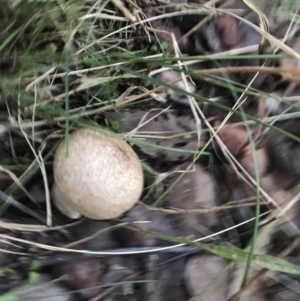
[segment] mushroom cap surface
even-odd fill
[[[136,204],[142,192],[144,181],[142,168],[139,159],[133,150],[126,142],[121,139],[114,137],[89,129],[80,129],[69,135],[68,144],[68,154],[66,146],[66,138],[60,143],[54,157],[54,180],[65,201],[76,211],[84,216],[92,219],[103,220],[118,217]]]

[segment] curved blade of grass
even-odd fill
[[[234,247],[215,245],[204,243],[194,242],[184,238],[173,237],[156,232],[142,229],[136,226],[137,225],[132,225],[133,228],[135,228],[144,233],[149,234],[161,239],[180,244],[189,245],[202,249],[221,257],[227,259],[239,262],[247,262],[249,256],[249,252],[238,248]],[[289,262],[283,259],[268,255],[253,254],[253,259],[252,261],[254,265],[273,271],[298,275],[300,275],[300,266]]]
[[[5,48],[14,38],[22,29],[22,27],[21,27],[17,29],[4,41],[2,43],[0,46],[0,52],[4,50]]]

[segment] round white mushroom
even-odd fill
[[[58,209],[64,214],[71,218],[78,218],[82,215],[92,219],[103,220],[115,218],[121,215],[135,205],[139,198],[142,192],[144,182],[142,168],[139,159],[134,151],[124,140],[89,129],[80,129],[69,135],[68,144],[65,138],[59,145],[54,157],[54,178],[55,182],[52,193],[53,202]]]

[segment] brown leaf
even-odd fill
[[[108,221],[99,221],[87,219],[77,223],[73,226],[69,228],[69,230],[76,241],[71,246],[76,246],[78,241],[85,247],[83,248],[93,251],[101,251],[107,249],[112,249],[117,247],[117,245],[113,238],[112,229],[113,224]]]
[[[174,229],[170,225],[168,220],[164,213],[147,209],[142,206],[138,205],[131,209],[126,215],[125,222],[143,222],[141,223],[137,223],[137,227],[146,230],[157,232],[162,234],[171,236],[175,237],[176,233]],[[125,247],[153,247],[153,246],[170,244],[170,242],[162,240],[156,237],[142,232],[136,229],[126,227],[118,229],[118,231],[122,241],[122,245]]]
[[[101,284],[102,272],[102,267],[99,260],[93,259],[82,259],[68,262],[60,263],[53,267],[52,273],[59,277],[64,276],[62,281],[65,285],[71,289],[75,290],[86,289],[91,287],[96,286]],[[94,296],[99,293],[100,289],[98,288],[93,289],[85,290],[81,292],[85,296],[89,298]]]
[[[154,144],[154,147],[142,145],[139,146],[143,152],[155,158],[159,154],[163,154],[166,160],[174,161],[187,158],[192,156],[194,154],[174,152],[156,148],[155,145],[162,147],[171,147],[179,149],[193,151],[197,150],[197,140],[196,136],[186,135],[176,138],[169,139],[167,138],[177,134],[181,134],[192,131],[196,131],[196,125],[194,121],[191,117],[185,116],[176,117],[173,113],[167,112],[160,114],[161,110],[149,111],[144,111],[128,112],[114,113],[116,112],[106,113],[106,117],[111,121],[119,121],[119,132],[129,132],[133,131],[140,134],[142,133],[153,134],[153,138],[146,138],[140,139],[141,143],[144,142]],[[159,139],[155,138],[156,135],[165,136],[167,139]]]
[[[233,156],[237,156],[245,146],[246,145],[248,141],[248,137],[247,133],[244,128],[236,127],[228,127],[230,128],[225,128],[218,131],[218,133],[217,133],[219,137],[228,149]]]
[[[282,73],[282,75],[284,79],[299,83],[300,83],[300,73],[293,73],[292,71],[296,69],[300,70],[300,61],[296,58],[283,58],[285,59],[281,59],[280,66],[283,68],[291,69],[291,72],[287,71],[287,72]],[[300,52],[300,42],[296,42],[292,49],[298,53]]]
[[[229,283],[228,277],[228,273],[220,277],[220,279],[210,288],[204,293],[204,289],[214,280],[214,278],[218,276],[227,265],[227,261],[219,257],[210,255],[200,256],[196,255],[189,259],[186,265],[184,274],[185,282],[187,289],[191,297],[195,297],[202,292],[203,292],[203,297],[196,300],[215,301],[223,301],[227,300],[227,291]]]
[[[199,165],[194,165],[194,171],[188,171],[183,177],[171,190],[168,195],[168,205],[169,207],[187,210],[200,209],[208,209],[216,206],[216,189],[214,180],[208,172],[204,170],[204,168]],[[180,232],[182,236],[189,237],[193,236],[197,238],[202,236],[201,229],[201,224],[208,229],[217,223],[217,216],[216,212],[212,211],[208,213],[185,213],[176,215],[176,222],[179,226]],[[171,178],[171,184],[181,174],[175,173]],[[178,169],[183,170],[189,165],[183,164],[178,167]]]

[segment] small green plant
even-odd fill
[[[33,260],[29,268],[28,273],[28,278],[30,283],[33,283],[38,282],[39,278],[39,272],[38,272],[40,268],[40,262],[36,260]]]

